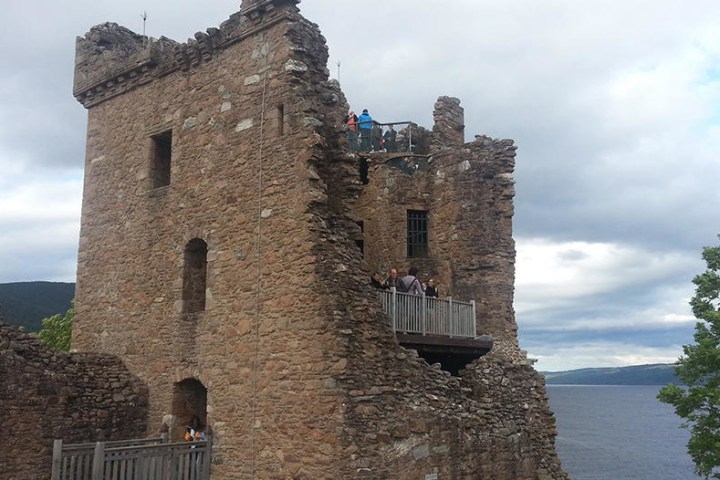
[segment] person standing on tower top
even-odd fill
[[[367,109],[363,109],[362,114],[358,118],[359,127],[360,131],[360,136],[361,150],[365,152],[370,151],[371,147],[371,135],[372,127],[374,122],[372,118],[369,114]]]
[[[347,115],[343,118],[342,122],[347,128],[346,132],[349,145],[349,151],[353,152],[357,151],[358,147],[358,124],[358,118],[351,109],[349,110]]]

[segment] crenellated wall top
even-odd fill
[[[298,6],[299,0],[243,0],[240,11],[231,16],[217,28],[209,28],[204,32],[198,32],[185,43],[180,43],[163,36],[158,39],[143,36],[115,23],[106,23],[93,27],[84,37],[77,37],[73,94],[87,109],[106,100],[176,71],[186,71],[210,60],[221,51],[286,19],[300,19]]]

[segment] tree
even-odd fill
[[[685,420],[683,427],[688,428],[692,434],[688,443],[688,451],[694,462],[696,473],[707,478],[720,479],[720,297],[720,246],[703,248],[702,258],[706,261],[707,270],[693,279],[696,289],[695,295],[690,302],[694,316],[700,321],[695,326],[694,344],[683,346],[684,355],[679,358],[675,371],[677,376],[688,388],[671,384],[662,388],[657,396],[660,401],[674,406],[676,414]]]
[[[73,306],[63,315],[57,314],[42,320],[42,328],[37,335],[46,347],[56,350],[63,351],[69,351],[71,342],[72,327],[74,316],[74,306]]]

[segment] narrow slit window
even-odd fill
[[[183,284],[182,301],[183,299],[183,313],[195,313],[205,311],[206,297],[207,257],[207,244],[203,239],[195,238],[186,244],[184,255]]]
[[[407,210],[407,256],[413,258],[420,258],[428,256],[428,212],[419,210]]]
[[[284,126],[285,116],[284,105],[279,105],[277,108],[277,135],[280,136],[284,135],[285,131],[285,124]]]
[[[170,184],[170,175],[172,151],[172,131],[167,131],[151,137],[151,161],[150,170],[151,188],[159,188]]]
[[[364,259],[364,221],[360,221],[356,222],[359,227],[360,231],[360,235],[359,238],[356,238],[355,242],[358,247],[360,250],[362,256]]]

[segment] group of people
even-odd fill
[[[373,120],[367,109],[364,109],[359,117],[351,109],[348,113],[342,120],[346,133],[349,145],[349,150],[352,152],[362,151],[363,152],[398,152],[398,145],[402,144],[406,134],[406,128],[398,132],[394,129],[394,124],[388,124],[387,130],[383,132],[382,125]]]
[[[206,440],[206,427],[203,426],[198,416],[193,416],[190,422],[187,426],[184,436],[184,441],[202,441]]]
[[[421,282],[418,278],[418,269],[415,267],[410,267],[406,276],[399,277],[396,268],[390,270],[388,275],[383,281],[379,273],[375,272],[371,277],[371,286],[377,289],[381,289],[385,290],[394,288],[398,291],[418,295],[437,298],[439,293],[433,279],[429,278],[426,282]]]

